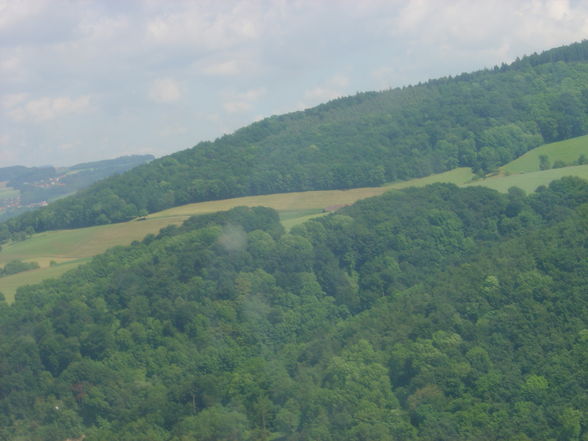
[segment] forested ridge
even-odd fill
[[[13,166],[0,168],[0,181],[10,188],[17,191],[17,196],[12,194],[8,197],[0,198],[0,222],[29,211],[43,202],[51,201],[74,193],[79,190],[107,177],[124,172],[154,159],[153,155],[131,155],[113,159],[82,163],[66,167],[56,167],[52,166],[36,167]],[[2,235],[0,231],[0,241],[2,241]]]
[[[192,218],[180,227],[169,227],[127,247],[118,247],[59,279],[19,290],[14,304],[0,306],[0,439],[58,441],[83,435],[87,441],[276,440],[588,440],[588,255],[588,182],[566,177],[529,196],[514,187],[507,195],[479,187],[463,188],[445,184],[384,194],[299,226],[285,234],[274,211],[266,208],[239,208],[226,212]]]
[[[511,64],[451,78],[442,78],[414,86],[378,92],[368,92],[334,100],[308,110],[267,118],[211,142],[202,142],[194,147],[154,161],[122,175],[108,179],[75,196],[58,201],[38,211],[24,215],[0,226],[0,240],[34,232],[124,221],[137,216],[186,203],[240,196],[296,191],[374,186],[387,182],[432,174],[461,166],[472,167],[481,173],[486,173],[539,145],[588,133],[588,40],[520,59]]]

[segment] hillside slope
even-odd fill
[[[118,158],[79,164],[67,167],[32,167],[16,166],[0,168],[0,218],[0,222],[35,208],[42,206],[48,202],[73,193],[107,177],[127,171],[139,165],[144,164],[154,159],[153,155],[132,155]]]
[[[588,91],[588,40],[524,58],[512,64],[451,78],[444,78],[407,88],[365,93],[335,100],[306,111],[268,118],[211,142],[203,142],[193,148],[162,158],[123,175],[106,180],[74,197],[62,200],[33,214],[25,215],[7,223],[9,233],[78,227],[126,220],[136,216],[187,203],[247,195],[322,189],[335,189],[379,185],[386,182],[428,175],[465,165],[484,172],[493,170],[541,144],[581,135],[587,133]]]
[[[170,227],[131,246],[115,248],[63,278],[21,290],[13,306],[0,305],[0,439],[41,441],[83,437],[88,441],[109,440],[140,441],[303,439],[329,441],[448,440],[523,440],[584,439],[587,433],[588,373],[588,266],[587,181],[568,177],[529,197],[514,189],[507,196],[485,188],[458,188],[447,183],[395,192],[367,200],[284,233],[276,213],[266,208],[243,209],[192,218],[180,227]]]
[[[573,176],[588,179],[588,164],[577,166],[568,166],[542,170],[539,158],[545,154],[551,164],[573,164],[583,157],[588,156],[588,135],[540,146],[500,168],[498,172],[483,178],[476,177],[470,168],[463,167],[425,177],[396,182],[379,187],[360,188],[345,190],[328,190],[261,195],[195,203],[175,207],[151,214],[146,217],[127,222],[68,230],[61,230],[37,233],[25,241],[12,242],[3,246],[0,252],[0,268],[11,261],[18,260],[38,263],[40,268],[0,278],[0,291],[5,295],[8,302],[12,301],[17,289],[21,286],[37,283],[59,275],[116,245],[127,245],[168,225],[179,224],[191,216],[226,210],[239,206],[263,206],[272,208],[278,211],[282,225],[289,231],[292,227],[314,217],[324,215],[327,207],[343,207],[365,198],[381,194],[390,190],[397,190],[415,186],[420,187],[435,183],[451,183],[461,186],[481,186],[507,193],[511,187],[517,187],[529,193],[562,177]]]

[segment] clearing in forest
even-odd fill
[[[0,267],[13,259],[38,262],[41,268],[0,278],[0,290],[9,302],[13,300],[17,288],[24,285],[38,283],[46,279],[56,277],[114,246],[130,244],[133,240],[140,240],[148,234],[154,234],[167,225],[180,224],[190,216],[226,210],[239,206],[266,206],[278,210],[282,222],[287,229],[314,217],[327,214],[325,208],[349,205],[361,199],[379,195],[387,191],[441,182],[459,185],[479,185],[505,192],[512,186],[520,187],[527,192],[531,192],[541,185],[547,185],[553,180],[572,175],[588,179],[588,165],[570,166],[540,171],[540,156],[546,155],[551,165],[557,161],[571,164],[584,154],[588,157],[588,135],[560,142],[543,145],[500,168],[497,175],[477,180],[470,168],[459,168],[446,172],[425,177],[387,184],[381,187],[373,187],[344,190],[312,191],[253,196],[189,204],[164,210],[129,222],[69,230],[50,231],[33,235],[30,239],[5,245],[0,252]]]

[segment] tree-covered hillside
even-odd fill
[[[488,172],[543,143],[574,137],[588,132],[588,40],[524,58],[512,64],[450,78],[444,78],[406,88],[364,93],[336,100],[305,111],[267,118],[214,141],[201,143],[190,149],[165,157],[125,174],[104,181],[76,196],[59,201],[39,211],[17,218],[0,228],[0,238],[16,232],[69,228],[121,221],[150,212],[185,203],[238,196],[319,189],[334,189],[379,185],[385,182],[427,175],[460,166],[469,166],[482,172]]]
[[[528,197],[515,188],[505,195],[483,188],[460,188],[447,184],[390,193],[360,202],[333,215],[308,222],[285,234],[274,211],[266,208],[239,208],[223,213],[192,218],[180,227],[169,227],[130,246],[116,248],[58,280],[19,290],[15,304],[0,306],[0,440],[56,441],[84,436],[86,441],[339,440],[586,440],[588,435],[588,254],[588,182],[566,177]]]
[[[0,183],[4,183],[5,188],[15,191],[3,198],[0,192],[0,222],[36,208],[41,204],[69,195],[98,181],[107,177],[127,171],[139,165],[144,164],[154,159],[153,155],[131,155],[117,158],[86,163],[82,163],[67,167],[56,167],[52,166],[40,167],[32,167],[16,166],[0,168]]]

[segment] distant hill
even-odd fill
[[[51,166],[39,167],[33,167],[15,166],[0,168],[0,220],[4,220],[35,208],[45,205],[49,202],[73,193],[107,177],[124,172],[154,159],[154,155],[132,155],[112,159],[78,164],[68,167],[55,167]]]
[[[11,220],[3,229],[12,235],[27,231],[43,231],[117,222],[186,203],[249,195],[324,189],[339,189],[370,186],[442,172],[460,166],[473,168],[481,176],[543,144],[588,134],[588,40],[519,59],[511,64],[457,76],[432,80],[424,84],[379,92],[368,92],[334,100],[308,110],[267,118],[211,142],[202,142],[194,147],[154,161],[123,174],[105,180],[72,197],[57,201],[42,209]]]

